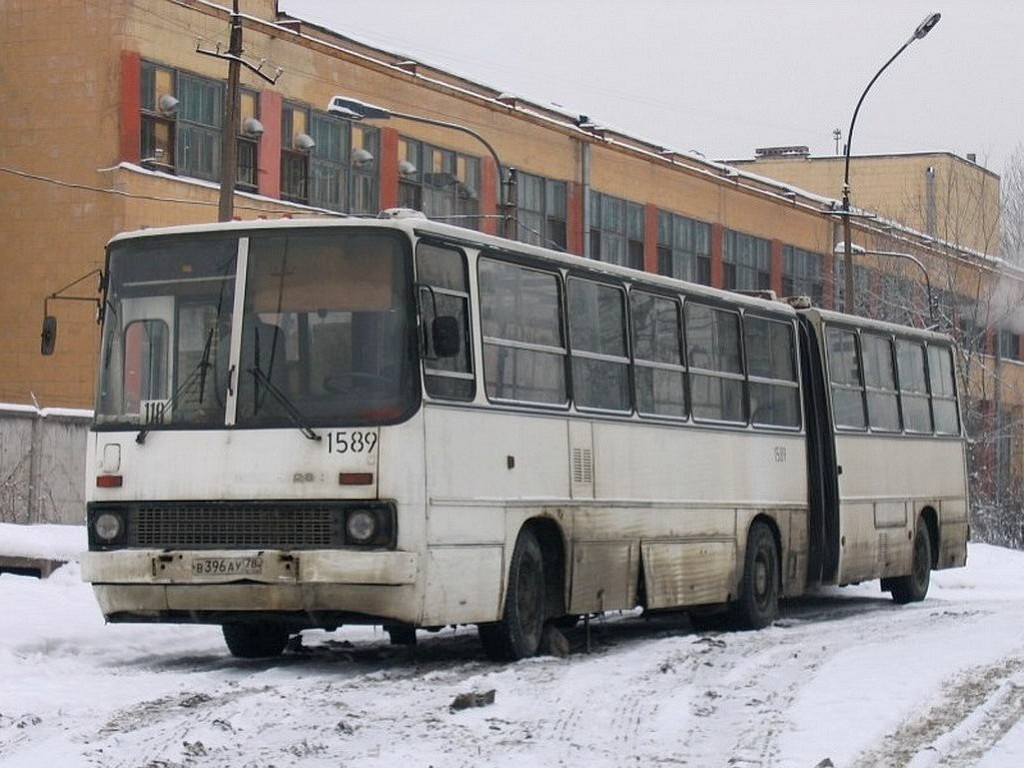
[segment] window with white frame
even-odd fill
[[[281,193],[283,198],[331,210],[356,214],[376,214],[379,209],[379,130],[369,126],[353,125],[350,121],[296,104],[285,104],[282,114],[282,142]]]
[[[286,103],[282,109],[281,160],[281,199],[308,204],[310,198],[310,150],[315,142],[311,132],[309,111],[305,107]]]
[[[724,274],[724,288],[731,290],[770,290],[770,240],[732,230],[725,231],[723,256]]]
[[[242,90],[239,95],[239,117],[237,147],[237,162],[236,185],[248,191],[256,191],[258,184],[258,146],[262,127],[258,122],[258,95],[255,91]]]
[[[640,269],[644,269],[644,209],[642,205],[595,191],[590,191],[590,227],[589,231],[590,257],[599,261]]]
[[[480,205],[479,199],[480,181],[480,158],[435,146],[414,139],[402,137],[399,142],[399,206],[421,211],[430,218],[445,221],[467,228],[479,229]]]
[[[567,184],[563,181],[559,181],[523,172],[517,172],[517,202],[516,209],[517,231],[516,238],[523,242],[563,250],[567,250]]]
[[[658,211],[658,235],[657,246],[659,274],[709,286],[711,282],[711,225],[705,222],[664,211]]]
[[[793,246],[785,245],[782,251],[782,292],[784,296],[809,296],[814,306],[822,306],[824,293],[823,288],[822,268],[823,258],[820,254],[805,250]]]

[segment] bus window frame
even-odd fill
[[[511,252],[481,247],[475,260],[475,273],[479,316],[482,390],[487,401],[492,404],[523,409],[537,408],[547,411],[568,412],[572,406],[572,397],[567,324],[565,308],[565,269],[558,265],[551,265],[539,259],[528,259]],[[486,261],[530,271],[554,278],[557,292],[556,303],[558,315],[558,331],[561,343],[560,347],[519,341],[500,337],[488,336],[486,332],[484,293],[481,278],[481,265]],[[544,354],[560,354],[564,397],[561,403],[556,403],[495,396],[489,391],[487,346],[517,349]]]
[[[634,364],[630,334],[631,324],[628,283],[624,280],[602,279],[602,275],[589,273],[579,270],[569,270],[564,274],[563,303],[562,308],[563,320],[567,333],[566,338],[568,370],[568,398],[574,409],[581,413],[603,414],[626,417],[637,412],[632,368]],[[619,356],[588,350],[577,350],[574,345],[571,297],[571,286],[574,280],[614,290],[620,295],[621,319],[621,338],[623,346],[623,356]],[[576,398],[576,366],[576,361],[583,361],[625,365],[625,408],[607,408],[586,404],[581,405]]]
[[[470,274],[471,263],[465,248],[460,245],[427,237],[420,237],[414,244],[413,250],[414,272],[414,288],[416,295],[416,311],[421,323],[420,329],[422,350],[420,354],[423,395],[425,399],[446,402],[471,402],[476,400],[478,391],[475,323],[472,294],[473,287]],[[438,316],[432,315],[429,319],[423,301],[424,291],[434,296],[444,296],[464,302],[464,323],[459,330],[463,347],[457,355],[466,361],[469,370],[463,371],[432,367],[438,358],[430,355],[433,342],[430,337],[430,323]],[[422,246],[457,254],[461,261],[461,274],[464,290],[459,290],[426,282],[420,275],[420,250]],[[470,381],[470,391],[466,396],[448,395],[430,391],[430,378]]]

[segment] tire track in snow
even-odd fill
[[[973,764],[990,749],[1015,725],[1024,718],[1024,657],[1016,655],[990,664],[966,670],[945,685],[941,695],[923,712],[908,719],[884,738],[883,744],[858,758],[856,764],[865,768],[890,768],[907,765],[918,756],[931,757],[927,764],[949,768],[964,768]]]
[[[693,684],[704,690],[703,695],[695,700],[692,711],[692,724],[684,738],[684,744],[699,745],[699,751],[691,751],[686,755],[694,765],[726,765],[732,768],[768,768],[774,765],[778,754],[777,739],[787,725],[786,710],[798,694],[810,674],[829,653],[823,645],[812,651],[793,642],[785,633],[777,630],[763,630],[757,633],[733,633],[704,637],[697,641],[707,648],[703,661],[696,669]]]

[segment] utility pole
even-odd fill
[[[242,51],[242,26],[239,14],[239,0],[233,0],[233,8],[230,23],[230,40],[228,52],[228,76],[223,133],[218,221],[230,221],[233,217],[233,201],[237,170],[237,129],[239,122],[239,92],[240,66]]]
[[[219,42],[213,50],[203,50],[201,39],[197,43],[196,52],[228,60],[228,71],[226,101],[224,111],[218,221],[230,221],[233,217],[234,192],[237,174],[237,137],[239,122],[240,102],[239,93],[241,65],[245,67],[269,83],[274,84],[284,71],[278,66],[272,76],[261,71],[267,60],[260,60],[255,64],[245,60],[242,42],[243,28],[239,8],[239,0],[233,0],[230,22],[229,50],[222,52]]]

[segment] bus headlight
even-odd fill
[[[354,507],[345,511],[344,528],[345,541],[347,545],[358,546],[389,547],[394,545],[394,521],[395,513],[393,504],[386,503]]]
[[[378,526],[377,516],[370,510],[356,510],[349,513],[346,520],[346,535],[351,543],[360,544],[367,544],[377,536]]]
[[[123,544],[125,532],[124,518],[120,512],[108,509],[106,510],[93,510],[90,516],[91,520],[91,543],[103,547],[119,544]]]

